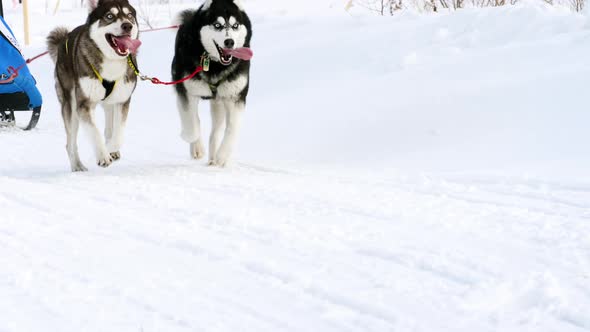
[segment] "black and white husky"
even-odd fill
[[[249,48],[252,35],[251,23],[239,0],[208,0],[195,11],[185,11],[180,15],[181,25],[176,37],[175,54],[172,66],[172,78],[178,80],[194,72],[200,64],[205,70],[193,78],[176,86],[177,97],[182,129],[181,138],[190,144],[190,155],[197,160],[204,156],[204,150],[200,128],[200,121],[198,113],[198,103],[202,99],[211,101],[212,130],[209,142],[209,165],[225,166],[228,162],[235,144],[242,114],[244,112],[249,86],[249,75],[251,52]]]
[[[139,46],[136,10],[125,0],[89,0],[90,10],[86,23],[69,32],[64,28],[57,28],[49,34],[47,43],[50,54],[56,65],[55,69],[56,89],[60,103],[67,136],[67,149],[72,171],[87,171],[79,158],[77,140],[79,124],[88,132],[94,147],[98,165],[107,168],[112,162],[120,158],[120,149],[123,138],[123,132],[129,110],[130,98],[136,86],[135,52]],[[105,111],[105,132],[106,144],[95,122],[95,107],[100,103]]]

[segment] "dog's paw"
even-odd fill
[[[121,154],[118,150],[117,152],[112,152],[111,151],[110,156],[112,160],[112,161],[116,161],[120,159],[121,158]]]
[[[198,160],[198,159],[202,159],[205,155],[204,149],[203,145],[200,140],[198,141],[190,144],[190,152],[191,158]]]
[[[89,170],[80,162],[77,163],[72,165],[71,168],[72,172],[86,172]]]
[[[222,145],[222,146],[218,151],[213,159],[213,164],[216,166],[221,167],[227,167],[230,161],[230,154],[229,150]]]
[[[218,158],[212,161],[210,159],[209,164],[211,166],[215,166],[223,168],[229,165],[230,164],[230,160],[226,158]]]
[[[103,158],[99,159],[97,162],[98,166],[105,168],[109,167],[111,165],[112,161],[112,160],[109,154]]]

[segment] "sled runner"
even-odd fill
[[[17,42],[11,30],[3,19],[1,4],[0,7],[0,126],[15,126],[15,111],[32,111],[32,115],[28,125],[25,130],[33,129],[37,125],[40,115],[42,103],[42,97],[36,86],[36,82],[30,72],[22,55]]]

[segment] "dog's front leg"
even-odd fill
[[[211,113],[212,125],[211,132],[209,140],[209,165],[214,165],[216,161],[217,151],[219,147],[219,143],[222,137],[224,125],[225,124],[226,112],[224,104],[221,100],[213,99],[215,100],[211,100]]]
[[[201,159],[204,155],[204,148],[201,140],[200,121],[198,113],[198,106],[199,98],[191,96],[179,96],[178,99],[177,104],[180,116],[182,129],[181,134],[181,138],[190,144],[190,154],[193,159]]]
[[[241,124],[241,118],[245,108],[245,104],[242,102],[238,102],[231,100],[223,100],[223,104],[225,109],[226,122],[226,126],[223,140],[219,149],[215,157],[214,164],[222,167],[226,166],[230,158],[237,139],[238,132]]]
[[[94,148],[96,159],[97,157],[97,164],[102,167],[107,167],[113,162],[109,154],[108,154],[106,146],[101,134],[95,123],[95,112],[96,104],[87,99],[78,100],[78,106],[77,110],[79,118],[84,130],[89,137]]]
[[[112,160],[118,160],[121,156],[120,149],[123,143],[124,131],[129,110],[130,101],[128,101],[123,104],[105,105],[106,117],[110,117],[111,126],[109,131],[108,121],[106,121],[107,126],[105,128],[106,146]],[[111,134],[107,136],[107,132]]]
[[[105,125],[104,136],[107,147],[107,149],[112,139],[113,133],[113,123],[114,119],[113,110],[113,106],[111,105],[103,105],[104,110],[105,114]]]

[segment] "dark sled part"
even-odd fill
[[[27,126],[23,130],[30,130],[35,128],[39,120],[41,111],[41,106],[30,108],[30,103],[28,95],[23,92],[16,93],[0,94],[0,125],[5,126],[13,126],[16,122],[15,112],[26,111],[32,111],[31,118]]]

